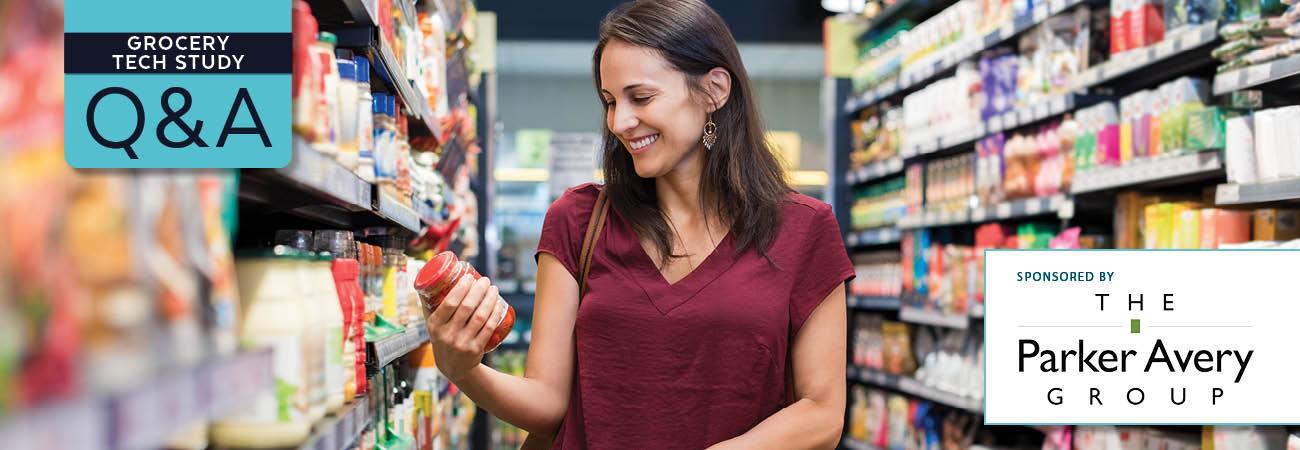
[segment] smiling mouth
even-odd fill
[[[655,142],[661,136],[657,133],[631,142],[629,143],[631,151],[638,151],[643,149]]]

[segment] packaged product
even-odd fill
[[[1191,151],[1216,148],[1223,148],[1226,144],[1224,110],[1216,106],[1211,106],[1187,111],[1184,144],[1185,148]]]
[[[1225,121],[1224,131],[1225,141],[1225,162],[1228,182],[1236,183],[1253,183],[1259,180],[1258,166],[1255,155],[1254,128],[1254,118],[1249,114],[1230,118]]]
[[[1257,241],[1285,241],[1300,238],[1300,210],[1290,209],[1280,209],[1266,208],[1253,211],[1253,239]]]
[[[912,350],[908,325],[900,322],[884,321],[882,325],[883,341],[882,355],[883,359],[883,368],[886,373],[901,375],[910,375],[916,370],[916,364],[912,354]]]

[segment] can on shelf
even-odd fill
[[[420,271],[415,278],[414,285],[419,297],[423,311],[426,317],[434,311],[442,302],[452,286],[463,276],[467,274],[476,280],[482,277],[469,263],[459,260],[452,251],[444,251],[433,257]],[[496,328],[484,349],[484,353],[492,351],[502,342],[512,329],[515,319],[515,310],[502,298],[498,295],[496,308],[505,308],[506,312],[502,320],[497,324],[487,324]]]

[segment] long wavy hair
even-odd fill
[[[593,57],[593,72],[598,98],[601,90],[600,63],[603,50],[612,38],[654,50],[679,72],[685,74],[688,85],[697,98],[709,98],[703,83],[704,75],[714,68],[723,68],[731,74],[731,91],[728,101],[711,114],[719,136],[712,149],[703,150],[705,162],[700,182],[701,209],[716,205],[721,220],[730,224],[737,254],[751,247],[764,257],[778,230],[782,201],[792,189],[786,180],[783,168],[765,138],[759,110],[735,40],[722,18],[701,0],[640,0],[619,5],[603,19]],[[672,253],[672,232],[665,214],[658,205],[654,179],[641,178],[636,173],[631,155],[607,125],[603,125],[603,171],[613,208],[632,225],[639,235],[651,239],[661,255],[661,265],[681,255]]]

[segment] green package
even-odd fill
[[[1185,143],[1187,150],[1198,150],[1220,148],[1225,148],[1225,115],[1222,108],[1215,106],[1187,112]]]

